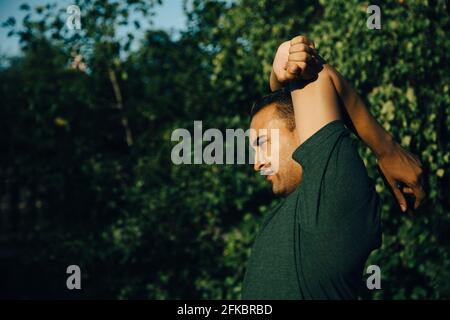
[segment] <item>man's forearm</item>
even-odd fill
[[[379,158],[391,150],[394,143],[392,137],[377,121],[370,113],[363,101],[351,86],[334,68],[327,64],[323,66],[327,71],[340,98],[343,103],[357,134],[361,139],[375,154]]]

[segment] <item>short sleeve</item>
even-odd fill
[[[303,168],[313,165],[314,169],[321,166],[316,161],[323,162],[328,160],[322,155],[328,151],[332,151],[332,147],[342,134],[347,134],[345,126],[341,120],[336,120],[329,123],[320,129],[297,148],[292,155],[293,159],[300,163]]]
[[[355,142],[350,136],[350,132],[341,120],[335,120],[324,126],[297,148],[293,154],[293,159],[302,165],[302,178],[299,188],[299,221],[301,228],[314,232],[359,228],[368,232],[376,232],[378,224],[379,205],[373,182],[368,176],[365,166],[356,149]]]
[[[297,198],[295,214],[296,254],[299,281],[302,285],[302,291],[307,299],[354,299],[362,286],[361,278],[364,265],[370,252],[381,245],[381,231],[379,215],[379,200],[372,181],[368,176],[364,164],[357,151],[354,140],[350,137],[350,133],[341,120],[329,122],[301,145],[293,154],[293,158],[302,165],[302,180],[297,190]]]

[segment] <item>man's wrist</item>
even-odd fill
[[[271,71],[269,84],[272,92],[276,91],[282,88],[283,86],[277,79],[275,74],[274,73],[273,68]]]
[[[392,153],[396,147],[396,143],[392,136],[386,132],[382,140],[379,140],[376,145],[376,146],[371,148],[378,160]]]

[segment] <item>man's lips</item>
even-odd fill
[[[265,175],[266,177],[269,176],[273,175],[275,173],[270,169],[262,169],[260,173],[261,175]]]
[[[273,175],[266,175],[265,177],[266,181],[272,182],[272,179]]]

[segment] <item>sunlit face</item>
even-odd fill
[[[270,175],[265,175],[265,177],[272,185],[272,191],[276,194],[282,194],[286,195],[292,192],[300,184],[301,178],[301,166],[292,157],[293,153],[299,145],[299,140],[295,130],[289,130],[285,120],[279,118],[276,112],[276,107],[274,104],[264,108],[255,114],[251,122],[250,141],[255,150],[255,158],[254,169],[260,173],[270,171],[274,172]],[[278,158],[274,153],[277,149],[275,145],[278,141]],[[278,130],[278,139],[276,133],[273,129]]]

